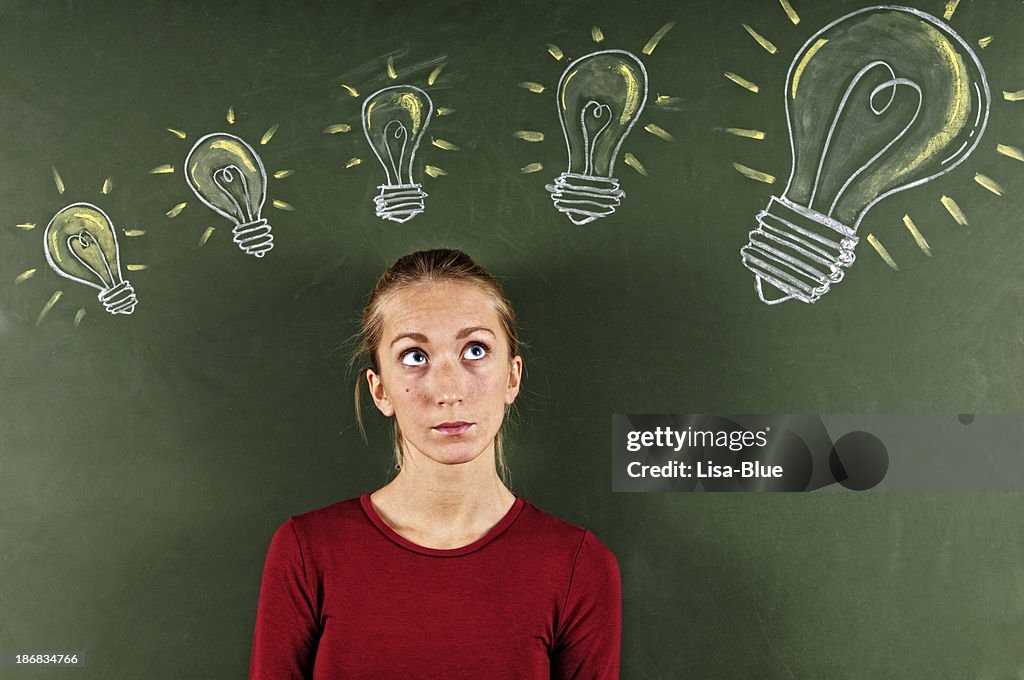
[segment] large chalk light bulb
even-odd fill
[[[854,261],[858,229],[866,213],[882,199],[945,174],[965,160],[977,146],[987,123],[991,96],[983,68],[968,44],[945,23],[916,9],[880,5],[856,11],[832,23],[808,40],[793,60],[786,81],[785,96],[793,165],[785,191],[756,216],[758,225],[741,251],[742,261],[755,275],[755,290],[762,301],[772,305],[792,298],[811,304],[830,290]]]
[[[613,213],[620,203],[624,193],[613,174],[616,159],[623,142],[643,111],[647,96],[647,75],[643,64],[631,53],[619,50],[606,50],[585,55],[570,63],[560,79],[557,90],[557,108],[568,151],[568,169],[546,187],[556,208],[577,225],[585,224]]]
[[[424,211],[424,199],[427,195],[413,178],[413,166],[416,152],[433,115],[433,103],[425,91],[411,85],[399,85],[381,89],[364,100],[361,117],[364,134],[386,174],[385,182],[377,187],[381,193],[374,198],[376,216],[403,224]]]
[[[267,176],[261,160],[252,147],[239,137],[226,133],[213,133],[200,138],[191,149],[185,161],[186,180],[199,199],[216,212],[234,222],[234,242],[247,254],[262,258],[273,246],[273,238],[269,224],[261,215],[266,196]]]
[[[76,203],[59,210],[49,222],[44,233],[44,249],[47,262],[61,276],[100,290],[98,297],[107,312],[114,314],[132,314],[137,303],[137,297],[131,284],[123,279],[120,268],[120,256],[114,227],[109,217],[99,208],[88,203]]]

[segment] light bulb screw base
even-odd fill
[[[741,257],[744,265],[756,275],[755,288],[761,301],[767,304],[776,304],[791,299],[795,299],[812,304],[829,291],[832,285],[842,280],[845,271],[855,260],[854,250],[858,242],[855,230],[842,223],[812,209],[797,205],[785,198],[772,197],[766,209],[757,214],[758,227],[750,232],[748,244],[741,249]],[[771,287],[779,295],[768,298]]]
[[[398,185],[379,185],[380,194],[374,198],[377,217],[396,222],[403,223],[408,221],[425,210],[424,199],[428,194],[422,190],[422,184],[400,184]]]
[[[625,192],[619,188],[618,179],[611,177],[601,177],[568,172],[564,172],[546,187],[557,210],[563,213],[576,225],[586,224],[613,213],[620,204]]]
[[[262,258],[273,246],[273,237],[268,222],[266,218],[239,224],[233,230],[234,242],[247,254]]]
[[[109,313],[114,314],[132,314],[137,303],[137,297],[131,284],[127,281],[122,281],[115,285],[100,292],[98,296],[99,301],[104,305],[104,309]]]

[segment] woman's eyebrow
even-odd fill
[[[465,328],[459,331],[456,336],[456,339],[462,339],[468,336],[477,331],[483,331],[488,333],[493,336],[497,337],[495,333],[490,328],[482,326],[471,327]]]
[[[427,337],[422,334],[414,332],[408,332],[396,336],[390,344],[392,346],[403,339],[408,338],[421,343],[427,343],[428,341]]]

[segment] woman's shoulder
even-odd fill
[[[286,520],[282,527],[290,525],[300,535],[312,537],[324,533],[335,534],[348,528],[360,527],[365,524],[365,516],[361,507],[359,497],[353,497],[324,506],[293,515]]]
[[[614,559],[611,550],[600,541],[594,533],[587,529],[548,513],[530,502],[525,500],[522,517],[521,531],[530,536],[532,540],[553,549],[570,551],[574,557],[583,552],[591,556],[599,554]]]

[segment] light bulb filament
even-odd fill
[[[591,100],[581,109],[581,123],[585,152],[585,175],[594,175],[593,161],[595,149],[598,139],[611,123],[612,117],[611,107],[604,104]]]
[[[403,185],[402,170],[404,164],[409,135],[408,130],[401,121],[393,120],[385,125],[383,133],[384,145],[387,151],[390,168],[385,168],[388,172],[388,183],[392,185]],[[409,179],[408,184],[412,184],[410,168]]]
[[[213,172],[213,181],[220,188],[224,195],[235,207],[235,212],[240,222],[250,223],[256,219],[250,207],[251,196],[247,182],[241,170],[236,165],[229,165]]]
[[[70,235],[67,240],[68,249],[80,263],[96,276],[108,289],[113,287],[119,279],[114,274],[95,236],[86,230],[76,234]]]

